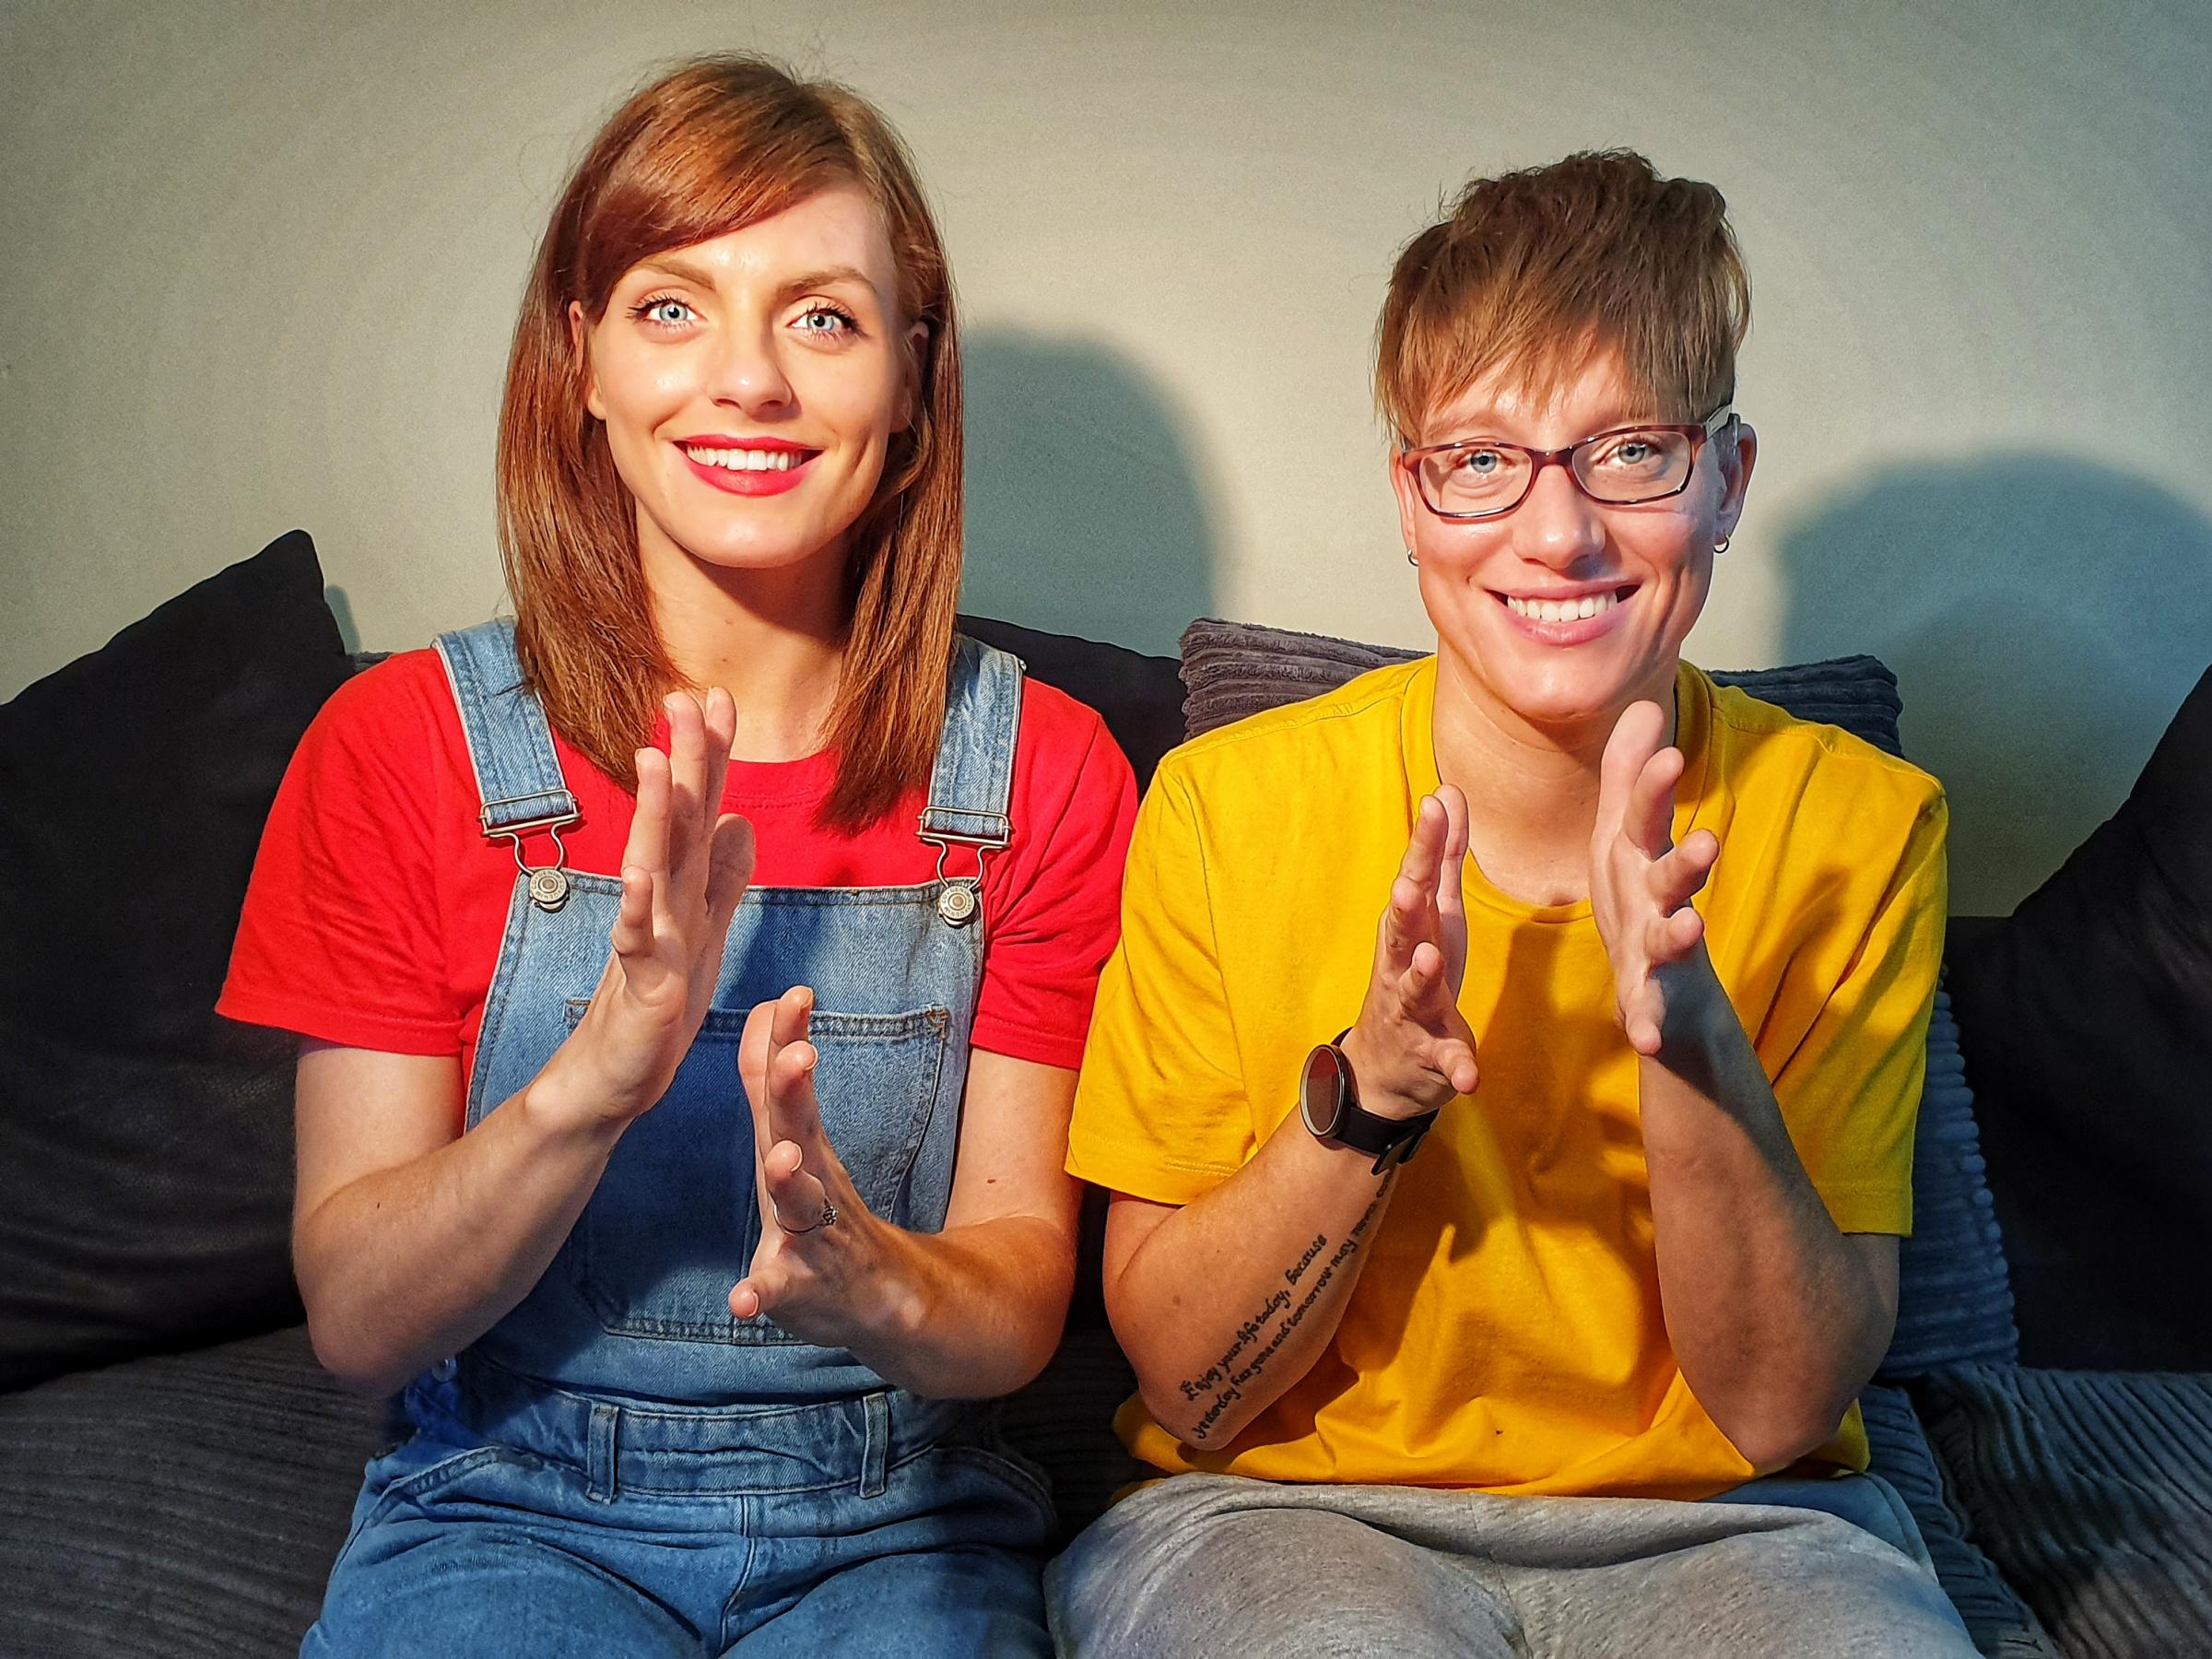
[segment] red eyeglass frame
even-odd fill
[[[1699,422],[1635,422],[1592,434],[1564,448],[1543,450],[1490,438],[1454,441],[1403,450],[1397,460],[1414,480],[1417,496],[1434,516],[1449,522],[1477,522],[1507,515],[1524,502],[1546,466],[1559,465],[1575,488],[1587,499],[1601,506],[1636,506],[1670,499],[1686,490],[1707,442],[1719,437],[1740,418],[1726,403]],[[1590,491],[1571,462],[1574,453],[1593,443],[1630,432],[1670,432],[1688,436],[1693,442],[1689,462],[1679,483],[1671,488],[1627,501],[1605,500]],[[1449,512],[1430,500],[1420,464],[1429,455],[1472,449],[1509,450],[1528,457],[1532,464],[1521,494],[1504,506],[1476,512]]]

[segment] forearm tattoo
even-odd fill
[[[1236,1328],[1235,1340],[1207,1371],[1179,1384],[1186,1402],[1211,1396],[1190,1434],[1191,1441],[1203,1443],[1215,1432],[1225,1411],[1244,1396],[1244,1385],[1257,1378],[1320,1300],[1342,1265],[1356,1254],[1382,1202],[1379,1195],[1342,1241],[1331,1250],[1325,1234],[1318,1234],[1282,1276],[1286,1288],[1275,1289],[1253,1313]]]

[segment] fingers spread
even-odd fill
[[[768,1128],[769,1076],[775,1004],[763,1003],[749,1010],[741,1037],[737,1061],[740,1078],[755,1124],[756,1156],[771,1142]]]
[[[1467,925],[1465,908],[1465,866],[1470,841],[1470,813],[1465,794],[1455,785],[1444,785],[1438,794],[1447,822],[1435,889],[1435,904],[1440,928],[1438,942],[1442,949],[1445,982],[1455,999],[1464,981],[1467,943]]]
[[[706,899],[710,912],[719,930],[726,930],[728,921],[750,884],[756,865],[757,842],[754,830],[747,819],[736,814],[723,814],[713,824]]]
[[[1425,1062],[1429,1067],[1448,1079],[1455,1093],[1463,1097],[1474,1094],[1479,1083],[1479,1074],[1473,1048],[1464,1040],[1457,1038],[1436,1039],[1430,1044]]]
[[[1650,892],[1662,913],[1671,914],[1688,902],[1705,885],[1718,855],[1719,841],[1709,830],[1695,830],[1684,842],[1653,863],[1649,871]]]
[[[1656,859],[1668,851],[1672,843],[1672,821],[1675,786],[1681,777],[1685,762],[1681,752],[1671,746],[1659,749],[1647,759],[1633,782],[1621,825],[1622,833],[1647,857]]]
[[[680,876],[688,873],[689,856],[701,839],[700,815],[706,761],[703,719],[698,702],[687,692],[671,692],[663,701],[670,730],[669,770],[670,773],[669,870]]]
[[[794,1142],[812,1150],[823,1145],[823,1133],[813,1077],[819,1053],[807,1038],[813,1001],[811,989],[802,986],[788,991],[773,1006],[772,1028],[768,1062],[768,1125],[772,1140]]]
[[[1636,781],[1665,740],[1665,715],[1656,703],[1643,700],[1624,710],[1608,738],[1601,763],[1599,806],[1594,834],[1606,841],[1621,827]]]
[[[1425,889],[1433,889],[1438,864],[1441,857],[1447,829],[1445,810],[1434,795],[1424,795],[1418,804],[1408,844],[1401,864],[1400,877]]]
[[[720,810],[735,734],[735,715],[734,702],[727,690],[718,686],[710,688],[702,711],[702,742],[705,762],[701,800],[702,822],[711,826]]]
[[[749,1319],[769,1315],[780,1302],[788,1285],[788,1275],[779,1262],[757,1263],[752,1271],[731,1290],[729,1303],[733,1314],[741,1319]]]
[[[626,865],[620,873],[621,891],[617,919],[611,934],[612,947],[619,957],[637,957],[649,950],[653,942],[653,919],[652,915],[653,880],[647,872],[635,865]]]
[[[762,1170],[768,1182],[772,1221],[788,1234],[807,1234],[821,1225],[829,1198],[827,1184],[805,1166],[803,1150],[795,1142],[779,1142],[762,1160]]]
[[[635,806],[622,864],[636,866],[653,876],[665,875],[668,867],[668,843],[670,781],[667,757],[655,748],[646,747],[634,751],[633,759],[638,780]]]

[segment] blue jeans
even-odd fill
[[[885,1659],[967,1659],[974,1655],[1050,1656],[1038,1576],[1053,1516],[1043,1483],[965,1410],[887,1393],[854,1401],[724,1410],[620,1408],[591,1395],[539,1390],[527,1407],[503,1416],[509,1443],[479,1444],[454,1421],[435,1425],[372,1464],[305,1655],[651,1656],[883,1655]]]

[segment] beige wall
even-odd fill
[[[1392,253],[1465,173],[1619,142],[1724,187],[1751,260],[1759,300],[1740,401],[1765,441],[1753,503],[1692,654],[1718,667],[1872,649],[1901,672],[1911,749],[1953,787],[1957,909],[2007,906],[2111,807],[2212,649],[2212,474],[2205,435],[2212,363],[2212,126],[2193,110],[2212,79],[2212,12],[2197,0],[1818,6],[1743,3],[1241,6],[601,4],[118,4],[10,0],[0,32],[0,697],[87,649],[171,593],[295,524],[312,530],[357,641],[400,648],[496,606],[488,461],[503,347],[532,240],[573,150],[618,93],[670,53],[752,45],[850,80],[882,101],[917,149],[951,239],[971,335],[972,606],[1159,651],[1200,611],[1406,642],[1424,638],[1365,395],[1369,334]]]

